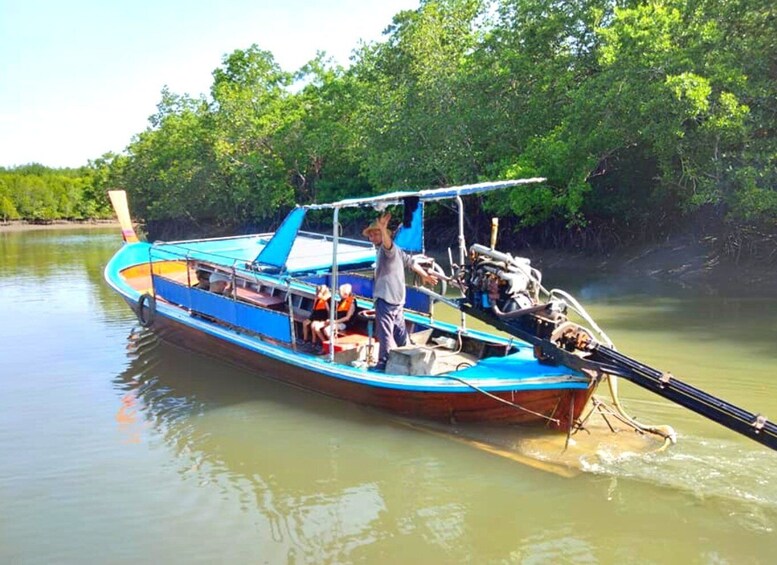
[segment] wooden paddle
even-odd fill
[[[128,205],[126,194],[125,190],[113,190],[108,192],[109,197],[121,227],[123,240],[127,243],[134,243],[140,241],[137,236],[133,227]]]

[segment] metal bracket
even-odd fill
[[[757,414],[754,420],[750,425],[755,429],[755,433],[759,433],[764,427],[768,420],[766,416],[761,414]]]
[[[603,377],[603,373],[599,370],[594,368],[588,368],[584,367],[579,370],[585,374],[589,376],[593,382],[597,382],[599,380]]]

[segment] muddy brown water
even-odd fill
[[[121,242],[115,228],[0,232],[0,562],[54,563],[195,562],[307,563],[539,563],[543,562],[772,563],[777,552],[777,453],[627,383],[621,383],[621,399],[630,413],[642,422],[673,425],[680,441],[665,451],[625,430],[618,435],[580,434],[564,452],[564,438],[520,431],[432,429],[290,388],[223,363],[169,346],[140,328],[128,308],[102,281],[102,268]],[[587,307],[621,351],[749,410],[777,418],[777,303],[748,288],[719,295],[648,278],[546,271],[545,283],[572,291]]]

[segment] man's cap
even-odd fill
[[[379,226],[378,221],[377,219],[372,222],[361,232],[364,237],[368,237],[369,233],[373,231],[381,231],[381,228]]]

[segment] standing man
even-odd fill
[[[408,267],[418,274],[424,283],[433,285],[437,283],[437,277],[428,273],[419,265],[413,262],[412,258],[396,246],[388,229],[391,213],[385,213],[363,230],[363,234],[377,249],[377,257],[373,293],[376,315],[376,328],[379,345],[379,358],[375,370],[385,370],[390,350],[398,346],[403,346],[409,343],[403,312],[406,295],[404,266]]]

